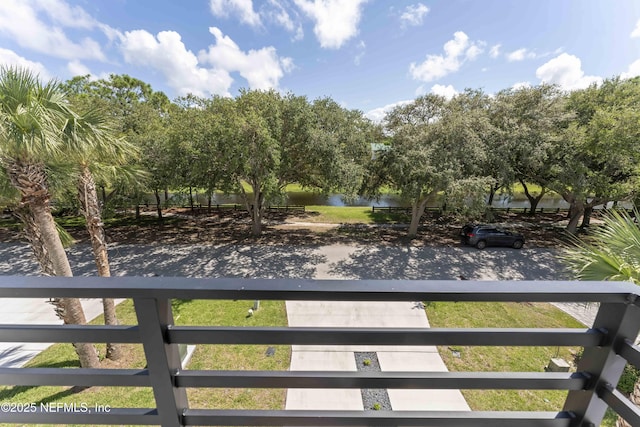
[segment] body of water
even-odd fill
[[[344,200],[340,194],[325,195],[305,192],[288,192],[284,200],[272,203],[274,205],[298,205],[353,206],[374,206],[378,207],[401,206],[411,206],[397,194],[388,194],[372,200],[360,196],[354,200]],[[496,195],[491,206],[498,208],[525,208],[530,207],[529,201],[523,196]],[[545,195],[538,205],[538,208],[565,209],[569,208],[569,204],[556,194]],[[212,199],[212,204],[243,204],[243,200],[240,194],[215,194]],[[174,204],[189,205],[188,194],[180,193],[170,193],[170,198]],[[208,202],[205,194],[194,192],[194,203],[205,206]],[[439,197],[434,197],[427,206],[441,206]],[[155,205],[155,199],[154,195],[149,195],[148,202]],[[622,206],[627,207],[627,203],[621,203]],[[164,202],[164,195],[160,194],[163,202]]]

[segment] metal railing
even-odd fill
[[[640,312],[637,287],[629,284],[609,282],[550,282],[400,281],[383,280],[333,281],[290,279],[216,279],[119,277],[106,279],[94,277],[22,277],[0,276],[0,298],[78,297],[83,298],[133,298],[138,325],[103,326],[91,325],[0,325],[0,342],[98,342],[142,343],[147,363],[146,369],[0,368],[0,384],[16,386],[133,386],[152,387],[155,399],[155,408],[111,408],[109,412],[44,412],[0,413],[0,422],[66,424],[159,424],[163,426],[203,425],[343,426],[350,425],[387,426],[599,426],[608,405],[634,425],[640,425],[640,410],[614,388],[627,361],[640,367],[640,349],[632,343],[640,328]],[[470,329],[410,328],[250,327],[175,326],[173,322],[171,299],[362,301],[401,301],[592,302],[601,303],[593,327],[584,329],[496,328]],[[181,369],[178,344],[419,345],[516,346],[582,346],[584,351],[575,373],[533,372],[357,372],[289,371],[201,371]],[[569,390],[564,407],[557,412],[405,411],[237,410],[189,409],[186,387],[260,388],[504,389]]]

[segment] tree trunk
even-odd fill
[[[26,238],[29,243],[35,257],[40,266],[42,274],[46,276],[55,276],[53,264],[47,251],[39,229],[36,223],[32,213],[28,207],[23,205],[14,210],[14,215],[24,224],[23,231]],[[50,298],[49,302],[54,306],[54,311],[59,319],[64,320],[64,306],[62,298]]]
[[[102,201],[103,205],[101,206],[106,206],[107,201],[106,190],[104,185],[101,185],[100,188],[101,189]]]
[[[158,218],[159,222],[163,222],[162,209],[160,196],[158,188],[154,189],[154,194],[156,199],[157,213]]]
[[[212,201],[212,194],[210,191],[208,194],[208,211],[209,215],[211,213]]]
[[[530,203],[529,215],[534,216],[535,212],[540,201],[547,191],[546,187],[542,187],[541,192],[538,196],[534,196],[530,193],[526,184],[524,180],[519,179],[519,181],[523,187],[526,196]]]
[[[78,184],[78,194],[81,204],[81,208],[85,218],[86,226],[91,241],[93,253],[99,276],[104,277],[110,277],[110,267],[108,257],[107,247],[100,207],[98,201],[95,183],[93,176],[87,167],[83,166]],[[103,301],[104,320],[106,325],[118,325],[114,300],[106,297]],[[113,360],[119,360],[122,356],[120,346],[113,343],[106,343],[106,358]]]
[[[253,197],[252,218],[252,236],[260,236],[262,232],[262,222],[263,208],[262,204],[263,196],[259,189],[254,189]]]
[[[169,207],[169,196],[168,189],[166,186],[164,189],[164,207],[167,208]]]
[[[190,185],[189,188],[189,200],[191,212],[193,213],[194,209],[194,204],[192,191],[192,187]]]
[[[417,237],[418,228],[420,223],[420,220],[423,214],[427,203],[428,197],[426,197],[422,200],[417,200],[412,203],[412,214],[411,221],[409,227],[407,236],[411,239],[413,239]]]
[[[53,265],[45,246],[40,231],[30,210],[27,206],[22,205],[13,211],[13,214],[22,222],[24,227],[23,230],[26,238],[29,243],[34,255],[40,266],[43,275],[48,276],[55,276]]]
[[[141,217],[140,212],[140,206],[137,202],[135,208],[135,218],[136,220],[140,220]]]
[[[492,205],[494,198],[495,195],[497,191],[501,186],[497,181],[494,185],[491,185],[488,202],[487,205],[490,206]]]
[[[575,200],[570,204],[569,217],[569,222],[566,229],[570,234],[576,234],[577,230],[578,223],[580,219],[583,215],[585,210],[584,202],[579,200]]]
[[[593,212],[593,206],[587,205],[585,208],[582,221],[580,228],[582,228],[589,227],[590,223],[591,216]]]
[[[49,205],[50,195],[46,183],[46,172],[43,164],[33,164],[17,161],[7,164],[7,172],[11,182],[22,194],[21,205],[29,207],[33,217],[33,223],[38,229],[33,233],[39,233],[43,246],[47,253],[56,276],[72,277],[72,272],[68,259],[57,230]],[[79,298],[60,298],[60,310],[65,324],[86,324],[86,319]],[[82,368],[99,368],[99,360],[94,346],[89,343],[73,343]]]

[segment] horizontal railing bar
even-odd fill
[[[141,343],[141,339],[137,325],[75,325],[71,324],[63,325],[17,325],[1,324],[0,331],[1,342],[46,342],[69,343],[79,342],[98,343]]]
[[[0,368],[0,385],[29,386],[59,385],[60,386],[126,386],[149,387],[150,385],[148,370],[144,369],[104,369],[62,368]]]
[[[310,327],[201,327],[171,326],[168,331],[168,341],[172,343],[193,344],[287,344],[310,345],[461,345],[484,346],[576,346],[591,347],[601,345],[606,335],[601,331],[590,329],[569,329],[553,328],[549,329],[517,328],[512,329],[486,328],[463,329],[459,328],[332,328]]]
[[[185,425],[262,426],[413,426],[448,426],[471,427],[480,426],[503,427],[568,427],[573,417],[569,412],[517,412],[433,411],[301,411],[294,410],[278,411],[207,410],[186,409],[184,413],[183,420]]]
[[[35,412],[0,412],[0,423],[28,423],[33,424],[37,423],[50,424],[87,424],[110,425],[158,425],[162,423],[156,409],[138,408],[105,408],[96,411],[96,407],[89,405],[90,411],[84,412],[81,406],[77,403],[75,410],[66,409],[55,405],[63,405],[60,403],[53,402],[38,404]],[[42,405],[50,408],[49,412],[42,410]],[[56,408],[56,412],[52,412],[51,408]]]
[[[140,277],[128,276],[107,278],[93,277],[49,277],[27,276],[0,276],[0,297],[33,298],[54,297],[105,298],[147,298],[283,300],[424,301],[508,301],[531,302],[612,302],[623,303],[635,300],[638,293],[638,288],[627,282],[608,282],[606,287],[600,282],[554,281],[512,281],[508,282],[439,280],[327,280],[295,279],[193,278],[167,277]]]
[[[635,345],[630,340],[626,340],[623,342],[618,350],[618,354],[624,358],[630,363],[634,365],[636,368],[640,368],[640,346]]]
[[[579,373],[496,372],[373,372],[323,371],[221,371],[183,370],[175,375],[175,384],[179,387],[259,388],[380,388],[403,389],[519,389],[542,390],[583,390],[587,384],[588,378],[585,374]]]
[[[614,410],[618,414],[633,426],[640,426],[640,409],[635,405],[621,393],[617,390],[609,387],[602,386],[597,389],[598,396]]]

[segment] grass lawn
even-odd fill
[[[492,327],[521,328],[533,327],[540,328],[585,328],[582,324],[552,305],[544,303],[463,303],[433,302],[427,304],[426,310],[431,327],[472,328]],[[468,371],[543,372],[551,357],[560,357],[571,362],[580,347],[487,347],[459,346],[451,347],[441,346],[437,348],[449,371]],[[472,410],[487,411],[557,411],[561,410],[567,395],[567,391],[547,390],[536,391],[526,390],[461,390]],[[615,426],[615,416],[609,414],[601,425],[606,426]],[[454,351],[459,352],[459,357],[454,356]]]
[[[174,301],[174,322],[179,325],[262,326],[287,326],[284,301],[262,301],[260,308],[252,317],[246,318],[247,311],[252,305],[253,301]],[[156,407],[151,388],[139,387],[94,387],[77,392],[68,387],[34,387],[26,386],[8,387],[0,387],[0,401],[19,402],[54,402],[98,404],[107,404],[113,407]],[[275,346],[274,356],[266,356],[267,346],[205,345],[197,347],[187,368],[191,369],[250,370],[288,370],[290,361],[290,346]],[[187,389],[190,407],[194,408],[253,409],[284,409],[286,389],[226,389]],[[28,363],[26,367],[80,367],[71,344],[55,344]],[[104,368],[144,368],[146,363],[141,345],[125,345],[125,359],[116,363],[105,359],[102,363]],[[132,301],[128,300],[117,307],[120,324],[137,324]],[[105,354],[105,345],[97,345],[101,355]],[[99,318],[92,323],[100,324],[103,320]]]
[[[373,212],[371,206],[333,206],[313,205],[306,207],[306,211],[311,215],[304,221],[322,223],[362,223],[366,224],[383,223],[408,223],[410,220],[410,216],[396,213]]]

